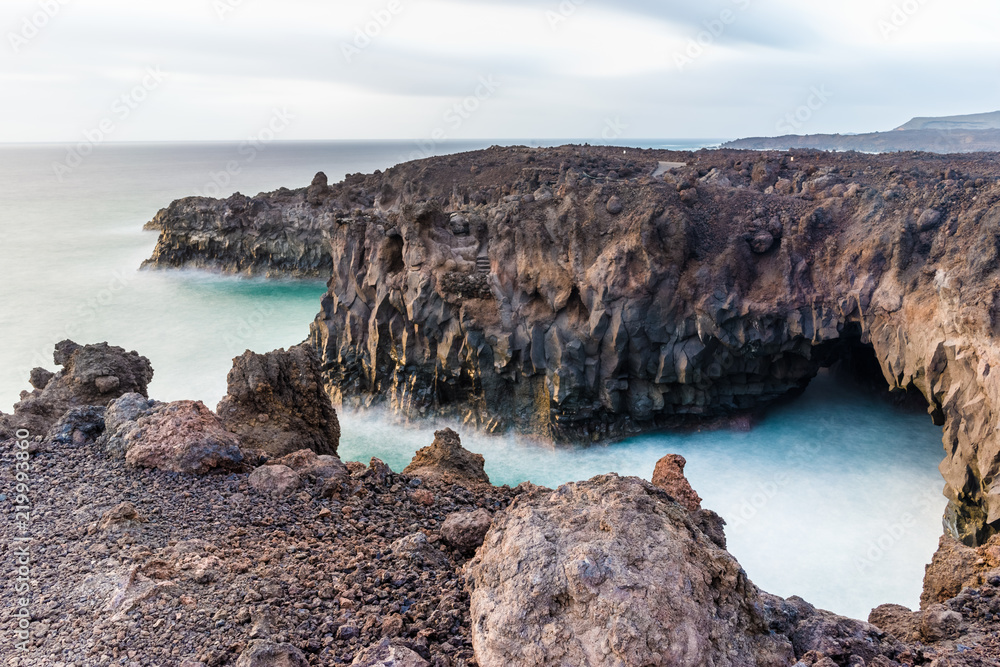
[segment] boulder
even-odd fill
[[[135,392],[145,396],[148,384],[153,376],[153,370],[148,359],[134,351],[126,352],[123,348],[111,346],[106,343],[82,346],[65,339],[56,345],[53,357],[56,364],[64,367],[55,374],[40,368],[33,369],[29,380],[35,388],[31,393],[23,392],[21,401],[15,405],[13,418],[6,419],[7,427],[0,423],[0,437],[15,424],[17,428],[25,428],[34,434],[44,434],[71,408],[93,406],[104,407],[125,393]]]
[[[981,575],[991,569],[1000,567],[1000,536],[995,536],[985,545],[977,549],[964,545],[949,534],[944,534],[939,540],[939,548],[935,553],[930,564],[926,565],[922,593],[920,601],[921,608],[925,609],[935,604],[944,602],[956,596],[965,586],[974,586],[980,583]]]
[[[86,406],[69,409],[49,430],[45,439],[62,444],[80,444],[96,440],[105,431],[105,408],[97,406]]]
[[[244,446],[278,457],[306,448],[325,455],[336,455],[340,434],[339,421],[329,397],[324,391],[318,363],[314,351],[306,344],[261,355],[248,351],[236,358],[228,377],[228,393],[219,403],[217,412],[228,430],[237,435]]]
[[[284,465],[265,465],[254,470],[249,477],[248,482],[252,488],[261,493],[277,496],[284,496],[297,489],[301,484],[301,477],[292,469]]]
[[[127,526],[133,526],[144,521],[133,504],[128,502],[123,502],[103,514],[97,527],[101,530],[106,530],[118,527]]]
[[[114,458],[123,458],[130,440],[130,432],[138,427],[137,422],[140,417],[151,414],[156,409],[164,404],[134,392],[126,394],[111,402],[104,413],[104,431],[97,441],[97,446],[110,456]]]
[[[464,553],[471,554],[481,546],[492,522],[492,516],[482,508],[471,512],[457,512],[448,515],[441,527],[440,531],[442,538],[447,544]]]
[[[290,644],[278,644],[263,640],[253,640],[240,655],[236,662],[236,667],[308,667],[309,663],[304,654],[298,649]]]
[[[694,490],[684,475],[684,469],[687,460],[682,456],[675,454],[669,454],[660,459],[657,463],[653,472],[652,483],[665,491],[679,503],[687,508],[690,512],[695,512],[701,508],[701,498]]]
[[[305,478],[313,478],[321,481],[334,480],[345,481],[351,476],[343,462],[337,456],[327,455],[318,455],[310,449],[303,449],[275,460],[271,463],[277,465],[286,466]]]
[[[473,453],[462,447],[459,434],[448,428],[435,432],[435,438],[432,444],[419,450],[415,455],[410,464],[403,470],[403,474],[418,477],[425,481],[432,481],[469,486],[489,484],[489,478],[484,469],[484,456]]]
[[[358,653],[351,664],[360,667],[429,667],[430,664],[414,651],[399,643],[384,639],[380,642]]]
[[[901,642],[911,642],[920,640],[921,612],[913,612],[906,607],[895,604],[884,604],[872,610],[869,615],[868,622],[893,636]]]
[[[623,478],[613,474],[559,487],[554,493],[520,497],[509,509],[497,515],[482,547],[466,569],[471,595],[472,638],[477,660],[482,667],[506,665],[644,665],[787,666],[796,661],[789,640],[769,631],[760,595],[736,560],[700,532],[686,509],[673,502],[665,492],[638,478]]]
[[[448,557],[431,544],[425,534],[421,532],[417,532],[394,541],[388,550],[396,557],[414,566],[424,566],[439,567],[448,563]]]
[[[154,408],[150,414],[139,417],[125,436],[125,460],[130,465],[191,474],[205,474],[210,472],[240,470],[243,464],[243,458],[237,438],[231,433],[224,429],[217,416],[199,401],[178,401]]]

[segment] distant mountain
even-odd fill
[[[981,130],[1000,129],[1000,111],[987,113],[938,117],[915,117],[895,130]]]
[[[723,148],[751,150],[786,150],[794,148],[834,151],[855,151],[873,153],[908,151],[919,151],[943,153],[1000,152],[1000,111],[988,113],[941,117],[916,117],[892,131],[861,134],[832,134],[788,135],[776,137],[755,137],[740,139],[722,144]]]

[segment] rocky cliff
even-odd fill
[[[993,429],[1000,397],[997,367],[1000,189],[995,156],[879,155],[713,151],[686,153],[573,146],[552,149],[500,148],[404,164],[382,173],[349,176],[344,182],[239,199],[240,215],[230,200],[182,200],[156,217],[163,231],[152,264],[212,266],[244,272],[249,262],[264,269],[280,219],[295,219],[281,242],[309,258],[291,271],[320,270],[312,258],[327,251],[333,276],[309,338],[321,355],[327,389],[337,400],[365,404],[380,402],[402,414],[444,414],[489,430],[512,428],[557,440],[603,440],[680,423],[754,410],[804,387],[821,366],[872,350],[890,389],[920,391],[944,434],[949,523],[967,543],[976,544],[1000,528],[1000,441]],[[200,236],[195,245],[184,242],[195,226]]]
[[[765,150],[811,149],[831,151],[856,151],[874,153],[909,151],[923,151],[939,153],[967,153],[1000,150],[1000,129],[980,129],[948,123],[935,124],[929,119],[915,119],[906,125],[893,131],[856,134],[818,134],[744,138],[724,143],[722,148],[760,151]],[[925,125],[917,129],[920,121],[926,121]]]

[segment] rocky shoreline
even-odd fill
[[[320,375],[307,347],[235,358],[223,407],[245,406],[227,419],[189,400],[162,405],[126,383],[90,373],[92,366],[153,372],[145,358],[105,344],[83,347],[66,340],[57,347],[58,373],[33,371],[37,388],[8,415],[0,415],[0,478],[13,489],[17,462],[29,461],[31,521],[20,527],[9,512],[1,518],[4,562],[14,562],[19,537],[29,536],[30,633],[23,652],[6,652],[3,664],[59,667],[87,665],[256,667],[354,664],[369,667],[544,665],[702,665],[826,667],[919,665],[977,667],[1000,663],[1000,537],[975,550],[946,536],[927,573],[920,611],[884,604],[865,623],[824,612],[795,597],[784,600],[759,590],[725,548],[724,519],[706,509],[683,475],[683,458],[666,456],[648,481],[611,474],[549,490],[526,483],[515,489],[491,486],[480,456],[463,449],[458,434],[445,429],[398,474],[379,461],[342,463],[336,455],[335,411],[314,409]],[[269,452],[260,442],[243,441],[247,419],[270,424],[279,443],[296,434],[317,449]],[[15,606],[2,606],[0,631],[13,638],[20,622]]]
[[[161,236],[149,267],[206,266],[224,271],[317,274],[319,257],[329,257],[332,276],[309,340],[319,355],[325,388],[338,404],[383,404],[401,416],[444,415],[485,431],[518,430],[547,440],[603,441],[698,420],[743,417],[801,390],[821,367],[846,358],[870,357],[891,391],[920,393],[944,435],[948,529],[969,545],[983,544],[1000,529],[1000,437],[992,426],[1000,395],[996,373],[1000,282],[1000,174],[995,155],[764,153],[725,150],[690,153],[584,146],[545,149],[499,148],[414,162],[331,184],[320,174],[309,188],[221,200],[194,198],[177,201],[155,217]]]

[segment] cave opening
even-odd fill
[[[388,274],[395,274],[401,272],[405,267],[403,256],[404,242],[401,236],[393,234],[387,237],[384,242],[381,251],[381,257],[383,273]]]

